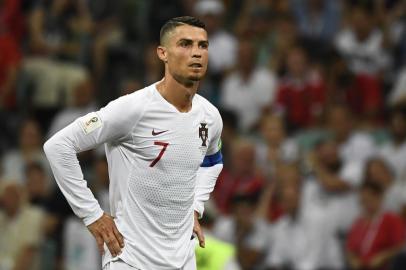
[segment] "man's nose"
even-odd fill
[[[196,46],[193,46],[192,53],[192,57],[195,58],[201,58],[202,56],[202,54],[198,45],[194,45]]]

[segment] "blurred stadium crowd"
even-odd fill
[[[199,91],[220,109],[224,121],[223,140],[224,169],[220,176],[202,222],[206,232],[206,249],[197,250],[198,270],[242,269],[253,270],[406,269],[406,1],[398,0],[173,0],[169,1],[149,0],[0,0],[0,270],[101,269],[95,241],[79,219],[75,218],[55,184],[42,149],[44,140],[80,116],[97,109],[116,97],[129,93],[161,79],[163,68],[155,53],[161,25],[169,18],[187,14],[199,17],[206,23],[210,44],[208,73]],[[108,165],[101,149],[81,153],[79,159],[89,186],[108,213]]]

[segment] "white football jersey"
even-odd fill
[[[195,241],[191,240],[194,218],[194,212],[199,186],[198,182],[200,168],[221,164],[220,139],[222,128],[222,121],[218,110],[204,98],[197,94],[193,98],[191,111],[182,114],[171,104],[164,99],[153,84],[143,89],[117,99],[98,111],[89,114],[80,118],[58,133],[45,144],[44,148],[59,186],[75,212],[88,226],[104,213],[85,183],[75,153],[91,149],[104,142],[109,167],[110,183],[110,209],[119,230],[125,238],[125,246],[122,254],[118,256],[132,266],[142,269],[180,269],[194,250]],[[104,265],[113,259],[105,245]],[[199,185],[211,192],[215,182]],[[221,165],[219,169],[215,174],[215,179],[221,169]]]

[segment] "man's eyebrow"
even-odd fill
[[[193,40],[191,39],[186,38],[182,38],[178,40],[177,43],[185,42],[189,43],[193,43]]]
[[[188,38],[182,38],[178,40],[177,43],[183,42],[192,43],[193,43],[193,40]],[[209,44],[209,41],[207,40],[198,40],[197,42],[200,44],[204,43],[205,44]]]

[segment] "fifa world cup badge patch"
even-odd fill
[[[88,114],[81,119],[82,128],[85,134],[88,134],[101,127],[102,126],[102,122],[98,115],[94,112]]]

